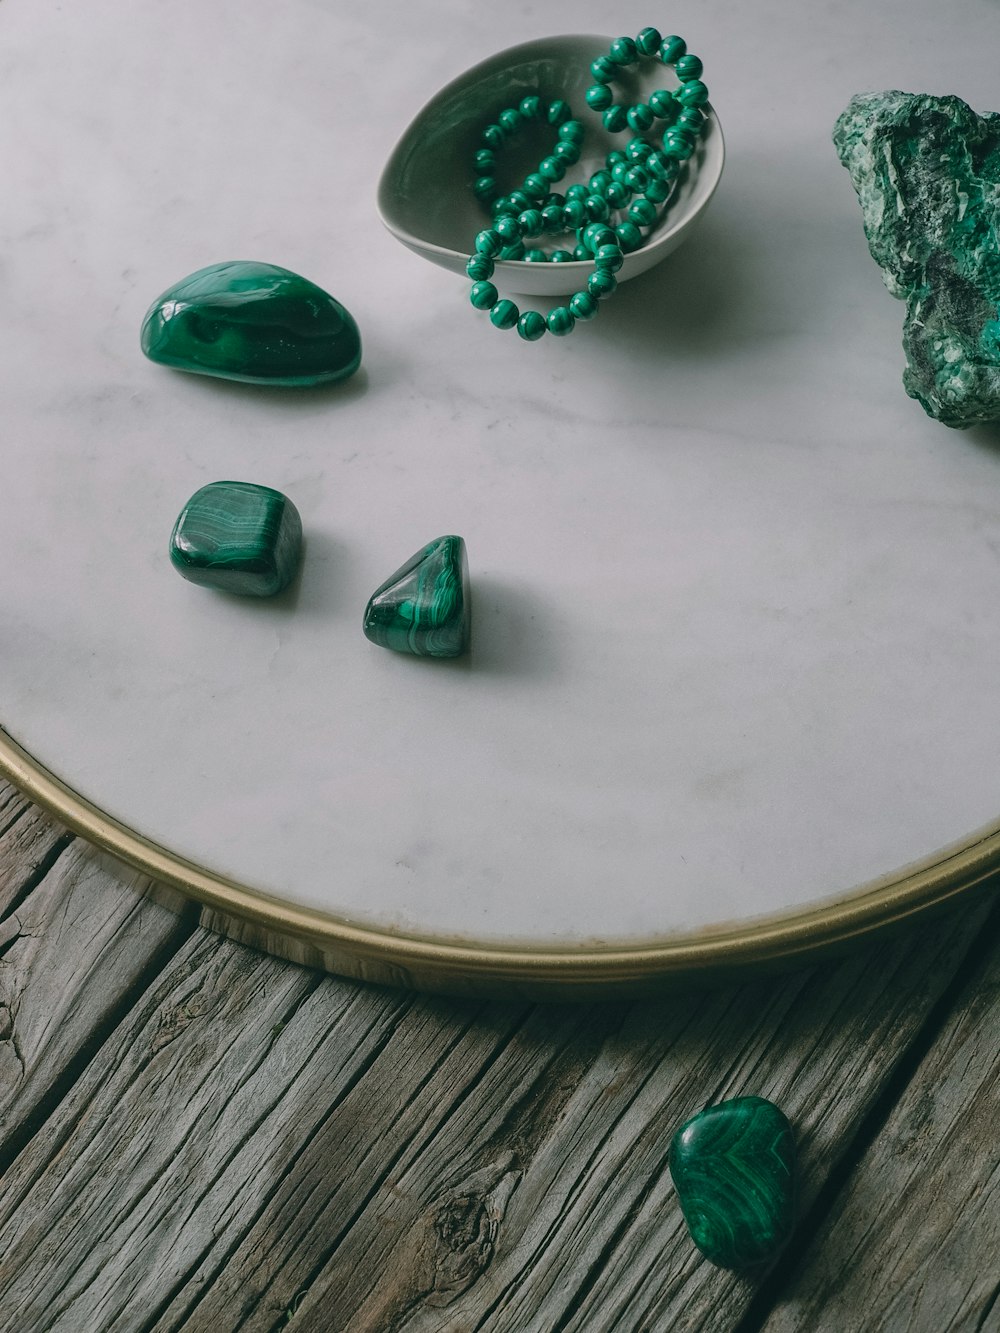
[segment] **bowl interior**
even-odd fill
[[[514,106],[529,93],[566,100],[587,129],[581,158],[556,189],[562,190],[575,181],[584,181],[604,165],[606,155],[613,147],[623,148],[629,134],[610,135],[585,101],[584,92],[593,82],[589,63],[608,48],[609,37],[579,34],[532,41],[494,55],[451,82],[424,106],[403,134],[383,171],[377,201],[384,224],[406,245],[442,266],[462,273],[477,232],[490,223],[488,212],[473,194],[473,158],[484,128],[506,107]],[[707,107],[708,120],[691,161],[684,165],[670,203],[641,249],[627,256],[618,281],[643,271],[672,250],[713,194],[722,170],[724,151],[721,129],[713,111]],[[513,143],[499,152],[497,176],[501,189],[511,189],[553,149],[556,129],[542,121],[529,124]],[[575,290],[590,267],[585,261],[559,265],[504,261],[496,266],[514,290],[539,293]],[[644,100],[656,89],[677,87],[674,71],[651,59],[624,73],[614,86],[617,99]]]

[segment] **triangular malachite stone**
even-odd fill
[[[721,1267],[737,1270],[753,1268],[773,1258],[787,1242],[795,1218],[795,1153],[793,1132],[787,1119],[775,1104],[758,1097],[741,1097],[711,1106],[686,1122],[675,1134],[669,1151],[669,1167],[686,1221],[695,1244],[710,1261]]]
[[[357,370],[362,355],[358,326],[343,305],[312,282],[278,266],[250,261],[236,261],[212,265],[189,275],[161,295],[146,314],[141,331],[141,348],[151,360],[182,370],[216,377],[279,386],[305,386],[345,379]]]
[[[468,645],[470,622],[470,596],[465,542],[459,536],[441,536],[419,551],[378,588],[369,600],[364,616],[364,632],[371,641],[386,648],[422,656],[453,657],[463,653]]]

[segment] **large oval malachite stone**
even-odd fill
[[[786,1117],[773,1103],[758,1097],[741,1097],[711,1106],[686,1122],[675,1134],[669,1151],[669,1167],[693,1241],[711,1262],[726,1269],[741,1270],[757,1268],[777,1255],[789,1238],[795,1217],[795,1152],[793,1131]]]
[[[206,484],[189,499],[179,515],[171,535],[169,551],[172,564],[187,581],[245,596],[272,596],[288,585],[296,574],[301,558],[302,526],[299,514],[291,499],[275,489],[246,482],[223,481]]]
[[[362,358],[358,325],[342,304],[313,283],[281,267],[252,261],[235,261],[212,265],[191,274],[163,293],[146,313],[141,332],[142,351],[155,362],[186,371],[240,381],[281,386],[306,386],[343,380],[356,371]]]
[[[462,537],[443,536],[430,543],[412,557],[376,590],[367,604],[363,626],[365,635],[374,643],[393,650],[422,656],[453,657],[462,654],[468,646],[471,607],[466,549]]]

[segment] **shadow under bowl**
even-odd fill
[[[413,252],[462,276],[477,233],[490,224],[490,215],[473,193],[474,157],[484,128],[503,110],[535,92],[548,102],[558,97],[568,102],[587,128],[581,159],[557,188],[562,192],[575,180],[585,181],[604,165],[609,150],[623,146],[627,136],[610,134],[585,102],[585,90],[593,84],[590,62],[609,47],[610,37],[576,34],[534,40],[504,50],[477,64],[441,89],[418,113],[395,146],[381,176],[377,196],[378,211],[386,228]],[[713,109],[705,105],[706,121],[692,157],[683,165],[673,193],[641,248],[627,255],[617,277],[620,283],[650,269],[682,243],[709,203],[721,177],[725,153],[721,127]],[[585,287],[591,264],[586,261],[555,263],[496,261],[496,285],[518,293],[542,296],[564,295]],[[557,130],[539,120],[497,155],[499,188],[510,190],[554,147]],[[616,100],[647,100],[651,92],[677,80],[659,60],[647,60],[623,73],[615,86]]]

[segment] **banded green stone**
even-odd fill
[[[162,294],[152,305],[141,326],[141,348],[155,362],[194,373],[247,382],[280,386],[307,386],[344,380],[357,370],[362,356],[358,326],[343,305],[312,282],[278,266],[248,260],[215,264],[191,274]]]
[[[468,646],[471,606],[466,549],[462,537],[449,535],[438,538],[419,551],[384,582],[369,599],[364,618],[364,633],[374,643],[393,650],[422,656],[453,657],[462,654]]]
[[[268,487],[245,482],[223,481],[208,484],[196,492],[182,509],[171,535],[169,551],[172,564],[187,581],[247,596],[270,596],[282,590],[293,578],[300,562],[302,527],[298,510],[284,494]]]
[[[793,1132],[787,1119],[775,1104],[758,1097],[740,1097],[711,1106],[686,1122],[675,1134],[669,1150],[669,1168],[692,1239],[704,1255],[717,1266],[735,1270],[752,1269],[772,1259],[788,1240],[794,1220],[795,1196],[795,1153]]]

